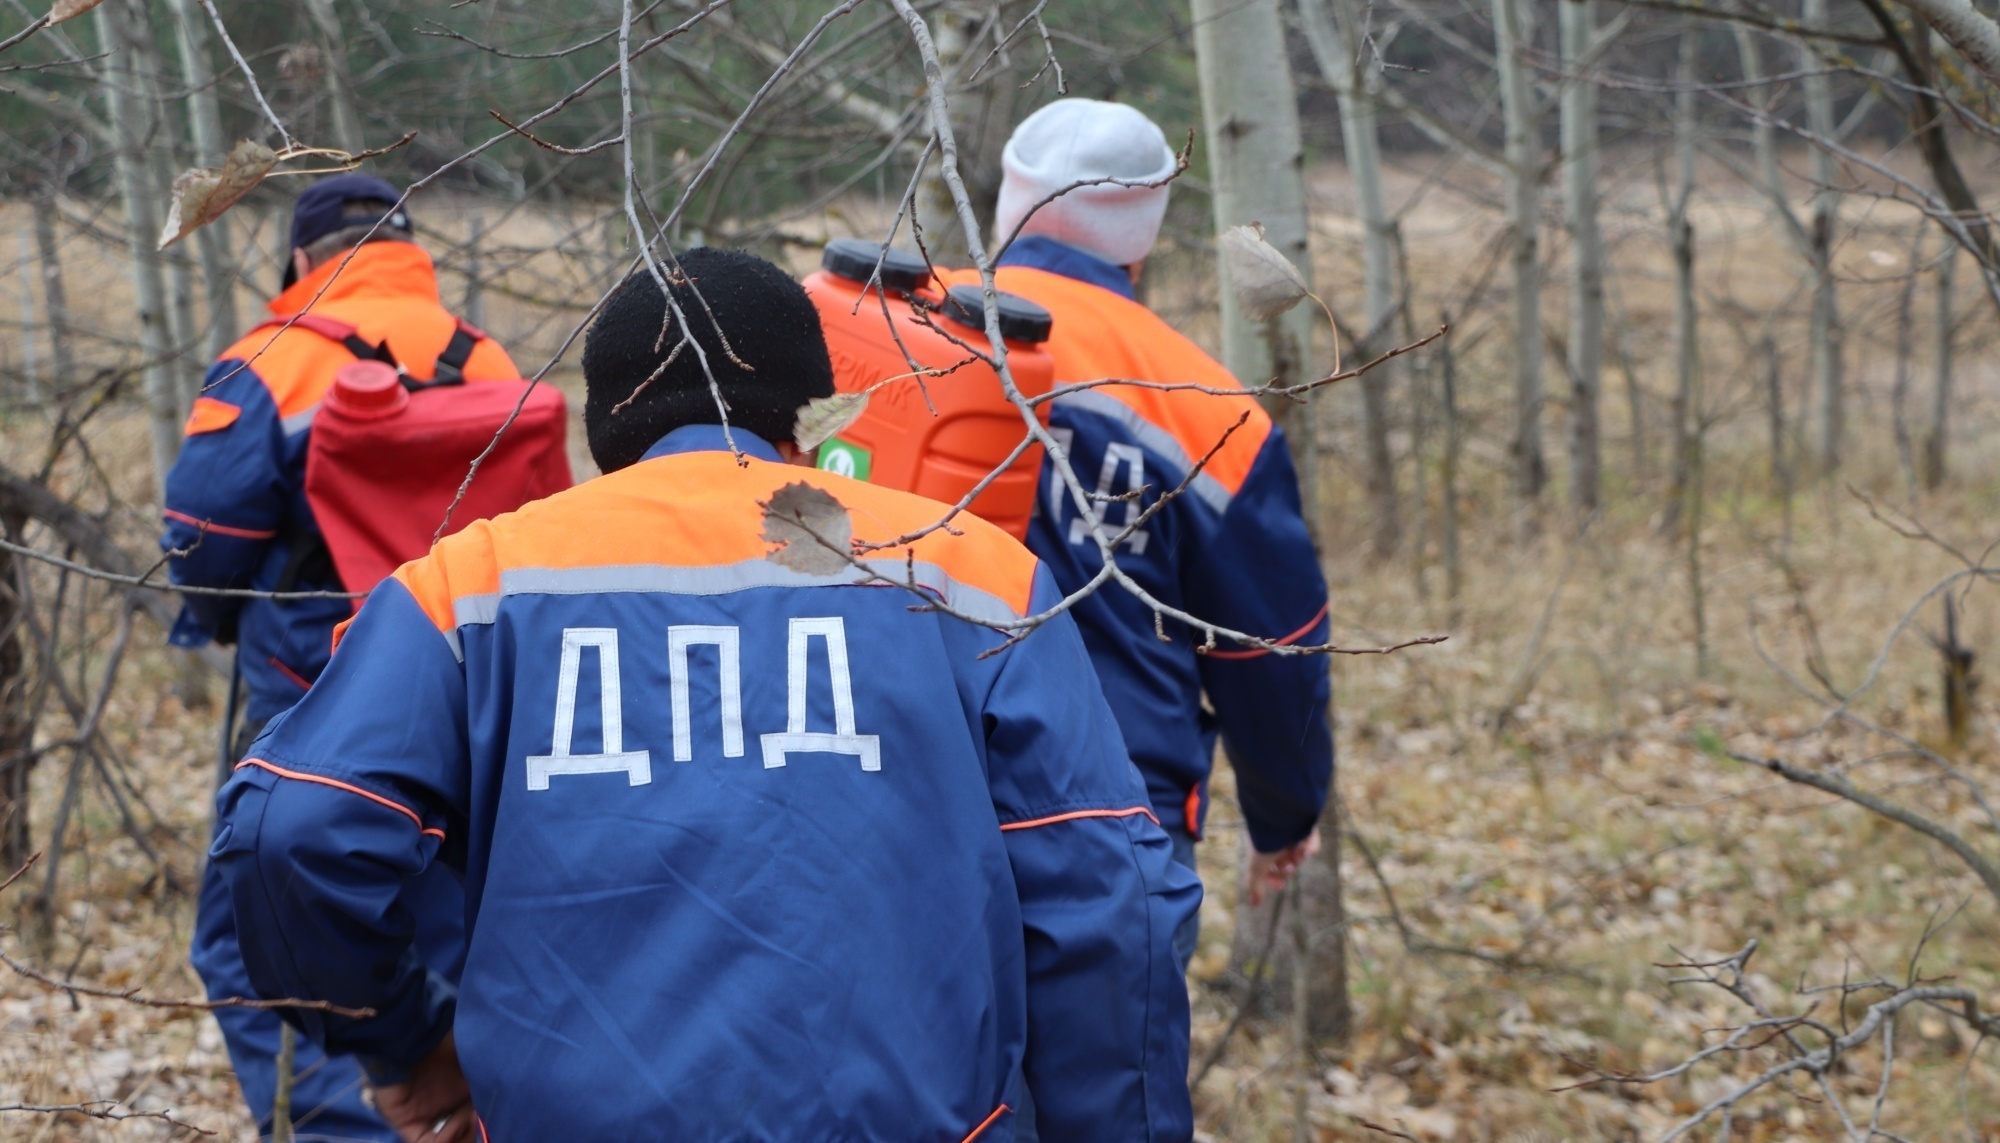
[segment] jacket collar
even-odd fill
[[[685,425],[672,431],[658,441],[643,454],[642,461],[678,454],[705,451],[728,451],[730,447],[722,426],[714,424]],[[760,436],[733,425],[728,431],[738,450],[746,456],[775,463],[783,463],[774,447]]]
[[[357,297],[408,297],[436,305],[440,304],[435,268],[429,253],[413,242],[383,241],[367,244],[333,258],[293,284],[272,300],[268,307],[273,314],[284,318],[303,311],[309,304],[325,305]]]
[[[1129,300],[1137,301],[1130,275],[1126,269],[1043,235],[1025,235],[1016,239],[1000,257],[997,266],[1017,266],[1044,271],[1103,288]]]

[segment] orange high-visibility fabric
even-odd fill
[[[184,427],[184,435],[191,436],[222,430],[235,423],[242,413],[240,406],[205,396],[196,398]]]
[[[1045,347],[1054,361],[1057,385],[1108,379],[1187,384],[1242,392],[1242,386],[1223,366],[1146,307],[1103,288],[1039,269],[1009,266],[996,271],[997,288],[1026,298],[1051,311],[1053,330]],[[1094,390],[1126,405],[1140,417],[1171,435],[1192,460],[1200,460],[1227,434],[1228,438],[1204,470],[1232,494],[1240,489],[1272,428],[1269,417],[1252,397],[1217,396],[1194,389],[1164,391],[1125,385],[1106,385]],[[947,285],[979,281],[975,270],[946,273]],[[1233,433],[1229,431],[1247,408],[1251,418]]]
[[[386,340],[395,357],[417,380],[431,380],[435,363],[457,328],[457,319],[440,304],[434,265],[428,253],[413,243],[391,241],[368,244],[335,257],[292,285],[270,303],[271,314],[282,319],[303,311],[348,323],[370,344]],[[243,360],[268,386],[281,417],[292,416],[319,404],[339,367],[354,359],[343,345],[308,330],[265,328],[252,331],[221,356]],[[463,370],[467,380],[518,379],[518,369],[496,341],[484,337],[477,342]]]
[[[427,557],[402,566],[394,574],[442,632],[456,628],[455,601],[499,591],[501,572],[519,568],[560,569],[619,566],[714,567],[764,559],[776,546],[763,538],[764,522],[756,502],[767,502],[783,486],[800,481],[829,492],[848,509],[856,540],[882,542],[935,523],[941,510],[937,502],[819,470],[749,458],[742,466],[727,452],[682,453],[648,460],[489,520],[478,521],[440,542]],[[957,583],[976,588],[1000,600],[1018,616],[1027,615],[1038,561],[1006,532],[973,516],[954,522],[958,537],[938,529],[910,544],[872,552],[867,558],[901,565],[906,556],[936,566]],[[716,528],[718,514],[735,513],[737,526]]]

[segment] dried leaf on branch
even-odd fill
[[[1303,274],[1287,257],[1264,238],[1262,223],[1253,222],[1228,228],[1220,238],[1221,255],[1228,278],[1246,315],[1254,322],[1272,321],[1312,295]]]
[[[868,402],[867,392],[841,393],[813,399],[800,409],[795,422],[794,441],[801,450],[811,451],[849,427],[865,412]]]
[[[833,495],[802,481],[783,486],[764,507],[764,540],[781,545],[765,557],[785,568],[811,575],[835,575],[849,566],[848,552],[853,533],[848,511]]]
[[[104,0],[56,0],[49,12],[47,23],[52,26],[86,13],[99,6]]]
[[[245,140],[238,143],[220,168],[192,168],[179,175],[173,184],[170,208],[157,245],[163,248],[218,218],[262,181],[280,159],[268,146]]]

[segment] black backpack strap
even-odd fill
[[[477,344],[485,335],[479,330],[460,319],[449,341],[435,363],[433,380],[428,383],[412,384],[411,389],[461,384],[465,379],[463,370]]]

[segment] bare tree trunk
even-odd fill
[[[208,26],[204,15],[191,0],[170,0],[174,12],[182,77],[187,90],[187,111],[195,161],[199,166],[220,167],[227,150],[216,90],[216,77],[209,56]],[[240,326],[235,300],[236,272],[227,216],[223,219],[200,228],[195,235],[207,302],[207,336],[202,355],[209,360],[217,359],[237,339]]]
[[[1815,185],[1810,233],[1813,286],[1809,349],[1814,399],[1814,458],[1821,473],[1837,470],[1842,460],[1844,428],[1844,381],[1837,293],[1832,264],[1834,234],[1838,223],[1839,195],[1833,188],[1835,176],[1833,158],[1824,147],[1809,147],[1811,176]],[[1832,81],[1824,62],[1806,45],[1800,44],[1800,66],[1809,72],[1803,82],[1809,129],[1823,139],[1834,139],[1837,129]],[[1826,26],[1827,0],[1802,0],[1801,19],[1809,26]]]
[[[976,78],[968,74],[980,68],[988,53],[975,48],[998,11],[959,0],[943,5],[931,19],[941,69],[949,85],[953,134],[959,145],[960,174],[978,216],[991,220],[1001,178],[1000,155],[1010,127],[1012,85],[999,80],[1003,73],[988,65]],[[918,190],[917,216],[924,226],[924,245],[937,265],[969,265],[970,255],[940,163],[927,173]]]
[[[1783,536],[1785,547],[1789,552],[1792,531],[1792,501],[1795,489],[1793,467],[1789,454],[1787,425],[1783,395],[1781,363],[1775,339],[1767,334],[1762,345],[1765,362],[1765,380],[1768,421],[1771,477],[1780,491],[1783,507]]]
[[[1929,428],[1924,445],[1923,460],[1923,488],[1936,491],[1945,479],[1954,345],[1953,279],[1958,250],[1956,244],[1947,242],[1937,272],[1933,359],[1934,377]]]
[[[20,594],[15,581],[21,571],[12,553],[0,553],[0,633],[0,709],[0,868],[2,877],[23,866],[32,851],[29,831],[33,733],[28,716],[27,659],[20,636]],[[9,538],[18,537],[23,520],[12,513],[6,521]]]
[[[1675,268],[1675,387],[1672,414],[1673,461],[1671,487],[1663,518],[1664,529],[1678,526],[1694,479],[1696,435],[1693,426],[1699,415],[1696,405],[1697,364],[1696,287],[1693,274],[1694,234],[1688,211],[1695,185],[1696,113],[1694,82],[1695,32],[1688,29],[1681,34],[1674,118],[1677,182],[1670,195],[1667,221]]]
[[[107,109],[116,140],[114,163],[125,219],[128,252],[138,308],[137,319],[157,494],[179,449],[185,409],[173,366],[174,347],[168,332],[168,300],[166,278],[156,242],[160,227],[155,186],[151,186],[145,150],[148,138],[147,118],[143,104],[146,24],[127,0],[112,0],[94,10],[98,36],[109,57],[103,70]]]
[[[18,232],[21,331],[19,344],[22,350],[21,372],[24,384],[24,395],[29,402],[39,404],[42,399],[40,362],[38,358],[36,304],[31,267],[35,265],[31,236],[27,228]]]
[[[1600,230],[1597,182],[1597,91],[1591,75],[1579,74],[1592,50],[1596,23],[1594,0],[1564,0],[1559,5],[1565,71],[1560,106],[1565,213],[1571,241],[1568,365],[1571,387],[1569,415],[1569,490],[1571,507],[1580,514],[1594,510],[1599,504],[1601,479],[1600,407],[1605,331],[1605,254]]]
[[[1299,0],[1299,10],[1306,35],[1322,74],[1337,96],[1340,111],[1343,149],[1363,230],[1363,271],[1366,318],[1365,345],[1356,347],[1356,356],[1369,358],[1385,349],[1398,301],[1396,289],[1395,223],[1390,217],[1382,187],[1382,168],[1374,84],[1379,82],[1375,69],[1356,66],[1356,50],[1363,17],[1355,0],[1340,0],[1337,24],[1326,0]],[[1388,394],[1400,371],[1396,361],[1360,377],[1367,462],[1367,485],[1374,522],[1371,549],[1378,560],[1390,557],[1399,544],[1402,527],[1393,456],[1389,439]]]
[[[1195,43],[1217,233],[1233,225],[1262,222],[1267,240],[1310,276],[1303,147],[1278,0],[1191,0]],[[1261,327],[1242,314],[1225,265],[1221,270],[1222,359],[1231,372],[1246,384],[1294,384],[1308,379],[1315,317],[1311,307],[1300,306]],[[1290,437],[1309,526],[1316,536],[1320,527],[1315,438],[1307,408],[1290,402],[1274,402],[1271,411]]]
[[[1542,373],[1541,270],[1539,255],[1539,186],[1542,156],[1537,128],[1540,117],[1523,53],[1532,44],[1532,11],[1523,0],[1491,0],[1497,67],[1504,122],[1504,147],[1508,184],[1507,198],[1514,286],[1513,316],[1514,340],[1515,419],[1511,444],[1513,492],[1525,506],[1537,506],[1548,477],[1540,422],[1544,397]]]
[[[1677,473],[1684,502],[1686,529],[1686,565],[1692,626],[1695,676],[1705,676],[1707,668],[1706,614],[1701,555],[1704,417],[1698,335],[1698,305],[1694,272],[1695,234],[1688,212],[1695,186],[1695,103],[1694,62],[1698,47],[1694,30],[1681,34],[1675,117],[1678,181],[1670,210],[1675,266],[1675,308],[1676,430],[1682,442],[1677,452]]]
[[[60,261],[60,247],[56,233],[57,209],[53,192],[36,196],[33,201],[33,221],[43,287],[42,296],[45,319],[48,327],[55,388],[73,383],[75,367],[70,331],[65,282]]]
[[[1267,239],[1305,272],[1310,273],[1302,141],[1278,0],[1191,0],[1217,233],[1233,225],[1261,221]],[[1225,266],[1221,272],[1224,363],[1245,383],[1304,381],[1311,366],[1312,310],[1304,305],[1259,328],[1241,312]],[[1351,1017],[1346,989],[1344,925],[1334,923],[1313,927],[1311,1019],[1316,1035],[1344,1035]],[[1308,522],[1318,529],[1313,423],[1293,406],[1274,410],[1290,434],[1292,451],[1299,468]],[[1246,907],[1237,909],[1236,948],[1255,954],[1269,915]],[[1337,889],[1305,888],[1317,909],[1341,907]],[[1334,798],[1330,797],[1325,822],[1335,823]],[[1321,871],[1337,883],[1337,864]],[[1336,838],[1326,837],[1326,850],[1336,850]]]
[[[1459,518],[1457,474],[1462,441],[1456,396],[1455,364],[1450,336],[1448,332],[1438,343],[1437,356],[1440,386],[1439,391],[1445,439],[1440,475],[1441,526],[1440,545],[1446,580],[1446,596],[1452,610],[1452,620],[1456,623],[1462,587],[1459,537]],[[1448,314],[1442,319],[1448,326],[1452,318]]]
[[[467,277],[461,310],[463,317],[474,326],[483,326],[485,317],[482,248],[485,240],[483,215],[475,209],[469,221],[467,244]]]
[[[1912,243],[1909,270],[1898,297],[1895,340],[1895,366],[1891,396],[1893,433],[1899,461],[1910,491],[1914,495],[1919,483],[1916,452],[1907,416],[1907,403],[1912,371],[1914,303],[1924,244],[1929,225],[1926,221],[1919,224]]]
[[[361,124],[355,106],[348,63],[345,34],[333,0],[306,0],[306,7],[324,42],[327,55],[326,85],[336,146],[351,153],[363,150]]]
[[[184,393],[183,404],[189,406],[199,393],[206,362],[196,360],[200,352],[199,324],[195,310],[194,265],[187,243],[179,243],[159,253],[166,270],[168,290],[167,325],[173,344],[172,368]],[[148,108],[154,109],[147,125],[145,153],[150,185],[159,201],[164,201],[176,176],[177,152],[171,110],[162,92],[162,61],[149,34],[134,43],[139,50],[136,59]]]

